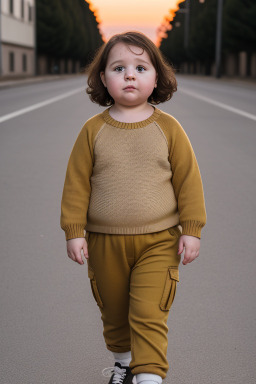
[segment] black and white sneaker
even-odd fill
[[[105,376],[111,376],[110,380],[108,384],[133,384],[133,379],[134,375],[131,372],[130,368],[128,367],[121,366],[121,364],[119,363],[115,363],[115,366],[110,368],[105,368],[101,373]]]

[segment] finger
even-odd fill
[[[192,261],[192,259],[191,261],[189,257],[186,257],[185,259],[185,256],[182,262],[183,265],[186,265]]]
[[[83,253],[85,258],[88,259],[89,258],[88,249],[86,245],[84,245],[83,248]]]
[[[192,262],[194,260],[199,256],[199,251],[186,251],[184,257],[183,262],[181,262],[185,265]]]
[[[199,255],[199,252],[196,250],[195,250],[191,252],[190,258],[190,262],[191,262],[196,259]]]
[[[75,255],[75,260],[78,264],[83,265],[84,263],[83,259],[82,258],[81,251],[77,251]]]
[[[188,263],[188,259],[186,257],[185,259],[185,255],[182,262],[183,265],[186,265]]]
[[[182,264],[183,262],[183,265],[185,265],[189,263],[191,258],[191,250],[189,248],[185,248],[185,251],[183,260]]]
[[[178,255],[179,255],[183,252],[184,248],[182,237],[181,236],[179,240]]]
[[[71,250],[68,254],[68,255],[70,258],[71,259],[75,262],[78,262],[79,264],[83,264],[83,262],[80,254],[80,258],[79,256],[79,251],[72,251],[71,253]]]

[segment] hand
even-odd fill
[[[67,241],[67,253],[69,258],[81,265],[85,264],[82,258],[82,251],[85,258],[87,259],[89,258],[87,244],[85,238],[74,238],[76,239],[71,239]]]
[[[178,255],[181,255],[185,246],[185,252],[184,257],[182,263],[184,265],[193,261],[193,260],[199,256],[200,243],[200,239],[193,236],[183,235],[180,237],[179,244]]]

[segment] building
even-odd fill
[[[36,44],[35,25],[35,0],[0,0],[0,76],[4,77],[25,76],[35,75],[35,48]]]

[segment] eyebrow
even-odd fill
[[[117,64],[118,63],[119,64],[123,63],[123,60],[121,59],[119,60],[117,60],[109,64],[112,65],[110,66]],[[144,63],[147,64],[151,64],[149,62],[142,59],[139,59],[138,57],[138,62]]]

